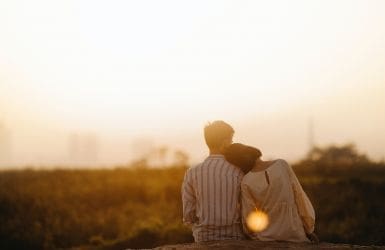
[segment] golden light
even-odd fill
[[[267,214],[264,212],[257,209],[255,211],[250,213],[247,218],[246,223],[249,229],[253,231],[254,232],[260,232],[266,229],[269,223],[269,219]]]
[[[283,1],[278,5],[271,1],[209,1],[194,1],[194,5],[186,1],[116,1],[112,4],[106,1],[76,0],[60,1],[36,0],[32,1],[0,1],[0,121],[12,130],[12,161],[21,165],[38,164],[54,157],[56,164],[67,164],[67,135],[73,131],[83,131],[98,134],[103,142],[100,159],[102,164],[126,163],[128,155],[121,145],[139,137],[151,138],[157,143],[183,147],[191,154],[192,163],[202,159],[205,145],[195,135],[207,121],[219,119],[229,122],[236,130],[236,140],[245,140],[252,144],[263,144],[266,151],[293,161],[303,155],[307,133],[303,132],[309,118],[313,117],[317,136],[322,144],[342,143],[348,139],[380,161],[383,157],[384,139],[385,107],[385,46],[385,0],[369,4],[365,1]],[[277,146],[271,136],[281,137],[279,123],[288,117],[294,117],[287,124],[286,128],[295,144]],[[352,111],[348,98],[360,103],[360,109]],[[266,129],[261,136],[254,131],[256,126]],[[44,135],[50,142],[42,142],[39,135]],[[182,144],[193,137],[192,145]],[[339,126],[329,126],[330,121]]]

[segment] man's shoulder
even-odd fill
[[[211,165],[216,165],[214,166],[229,168],[234,170],[233,173],[236,174],[241,171],[240,169],[224,159],[218,158],[219,159],[215,159],[215,164],[213,164],[210,161],[206,160],[197,164],[193,165],[189,168],[186,171],[193,172],[202,168],[207,167]]]
[[[203,162],[190,166],[187,170],[187,173],[195,172],[196,170],[202,167],[203,163]]]

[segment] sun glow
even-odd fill
[[[226,120],[238,129],[236,136],[251,144],[258,144],[280,156],[292,159],[302,156],[306,146],[306,123],[311,116],[315,119],[317,140],[320,144],[352,141],[381,160],[383,156],[385,137],[383,126],[385,122],[385,73],[383,69],[385,62],[385,1],[342,0],[338,1],[222,1],[128,1],[118,0],[114,2],[82,0],[53,1],[49,0],[23,1],[0,1],[0,123],[4,122],[15,133],[15,159],[22,159],[32,143],[42,156],[47,153],[48,144],[35,139],[39,133],[56,139],[56,134],[80,131],[93,132],[102,136],[123,138],[122,134],[131,137],[149,136],[158,139],[163,136],[168,143],[172,135],[184,142],[193,141],[202,148],[188,149],[200,155],[205,149],[199,134],[204,123],[216,119]],[[360,103],[359,108],[352,110],[351,99]],[[281,140],[285,142],[278,145],[273,141]],[[46,158],[38,155],[34,153],[34,158]]]
[[[323,16],[329,7],[316,2],[301,1],[290,3],[249,2],[235,6],[231,1],[219,2],[200,8],[198,4],[182,4],[177,1],[147,4],[119,1],[113,4],[106,4],[102,2],[78,1],[55,2],[47,1],[25,2],[21,5],[10,0],[0,11],[0,28],[4,28],[0,54],[9,67],[16,67],[27,80],[16,84],[17,88],[30,89],[24,97],[36,111],[44,106],[46,116],[68,124],[79,123],[90,126],[108,122],[114,123],[121,122],[124,116],[131,125],[133,120],[138,120],[137,126],[146,122],[160,122],[159,115],[171,120],[176,117],[192,120],[191,113],[199,115],[199,121],[215,116],[241,117],[247,115],[251,107],[259,107],[255,112],[274,112],[297,104],[307,98],[311,99],[329,91],[330,86],[338,85],[335,80],[326,79],[321,75],[311,77],[331,59],[324,56],[331,52],[336,65],[352,65],[351,54],[359,44],[354,42],[358,31],[361,37],[366,31],[361,21],[370,18],[353,19],[349,29],[338,13],[330,12],[326,23]],[[353,6],[349,3],[352,13],[358,13],[359,5]],[[344,47],[344,52],[333,53],[335,46]],[[11,93],[14,99],[20,98],[16,92]],[[340,36],[340,29],[344,29],[344,36]],[[347,73],[346,80],[352,79]],[[326,36],[334,39],[325,40]]]

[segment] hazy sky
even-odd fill
[[[235,140],[258,146],[267,157],[278,157],[295,160],[303,156],[308,147],[308,127],[311,119],[314,126],[314,139],[316,144],[323,145],[354,142],[360,150],[376,160],[385,157],[385,1],[125,1],[9,1],[0,2],[0,120],[11,130],[13,158],[17,164],[33,164],[65,163],[68,156],[68,136],[72,133],[95,134],[102,145],[99,158],[106,164],[125,162],[133,157],[132,140],[153,140],[153,144],[165,144],[188,151],[196,161],[207,153],[202,136],[202,128],[207,121],[222,119],[232,124],[236,130]]]

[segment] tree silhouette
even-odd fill
[[[314,147],[307,155],[298,165],[312,167],[317,169],[324,168],[322,169],[339,168],[343,168],[350,167],[367,165],[371,163],[366,155],[358,152],[354,144],[351,143],[340,146],[333,145],[321,148],[322,147]]]

